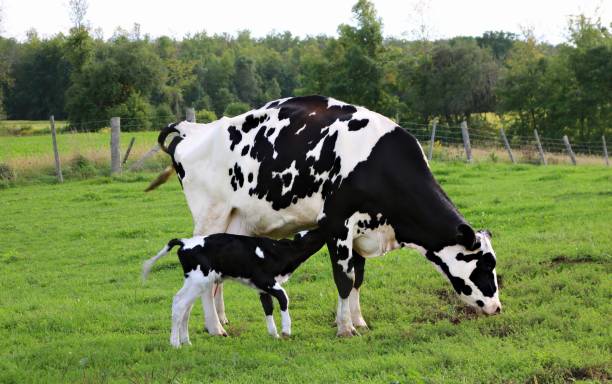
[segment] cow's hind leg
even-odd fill
[[[367,329],[367,325],[361,313],[360,302],[360,288],[363,282],[365,267],[365,258],[353,251],[353,257],[354,279],[353,286],[349,295],[349,303],[352,321],[354,326]]]

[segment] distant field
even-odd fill
[[[50,122],[47,120],[0,120],[0,136],[5,135],[15,135],[19,136],[28,135],[32,135],[50,133]],[[67,126],[67,121],[55,121],[56,129],[61,130]]]
[[[33,136],[0,136],[0,163],[5,163],[15,170],[17,181],[34,179],[54,174],[54,161],[51,135],[37,135]],[[65,133],[57,136],[59,152],[64,173],[70,177],[74,170],[74,162],[81,158],[85,158],[92,165],[89,174],[94,173],[107,172],[110,165],[110,133],[105,131],[92,133]],[[121,136],[121,156],[123,156],[132,137],[137,138],[129,158],[128,165],[132,162],[137,160],[157,143],[158,132],[150,131],[146,132],[123,132]],[[148,163],[155,168],[159,164],[164,164],[169,161],[166,155],[158,155]],[[81,172],[75,172],[81,176]]]
[[[477,228],[489,228],[494,236],[504,313],[494,317],[474,317],[456,298],[450,284],[423,257],[412,251],[400,250],[367,262],[361,309],[372,330],[351,339],[336,339],[333,324],[337,298],[327,251],[323,249],[298,270],[286,286],[291,299],[294,334],[289,340],[273,340],[267,335],[257,293],[230,281],[225,289],[230,338],[215,338],[203,333],[201,306],[195,306],[190,324],[193,346],[174,351],[169,344],[171,297],[182,284],[176,256],[170,256],[158,263],[146,285],[141,284],[139,277],[141,262],[155,254],[171,237],[190,235],[193,226],[181,189],[175,179],[149,194],[142,192],[154,173],[129,174],[118,178],[99,177],[56,185],[10,187],[0,191],[0,382],[171,383],[349,382],[398,383],[600,383],[612,380],[612,218],[612,172],[604,167],[540,167],[528,165],[433,163],[433,172],[470,222]]]

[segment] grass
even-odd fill
[[[269,338],[256,292],[230,281],[225,288],[230,338],[213,338],[204,333],[200,306],[195,307],[190,321],[193,346],[175,350],[169,346],[170,308],[172,297],[182,282],[174,255],[159,262],[145,286],[139,279],[141,262],[155,254],[172,237],[191,234],[192,224],[181,189],[175,180],[148,194],[141,192],[154,174],[135,174],[114,178],[101,177],[64,183],[11,187],[0,190],[0,383],[44,382],[123,383],[268,382],[535,383],[606,382],[611,379],[611,325],[612,173],[604,167],[540,167],[528,165],[433,163],[434,173],[473,226],[491,228],[497,253],[504,313],[494,317],[475,317],[455,297],[451,287],[424,258],[412,251],[400,250],[367,262],[361,309],[372,330],[352,339],[336,339],[334,324],[336,293],[325,248],[298,270],[286,286],[291,299],[294,334],[288,341]]]

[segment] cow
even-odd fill
[[[174,170],[178,176],[194,221],[194,234],[201,235],[220,232],[281,238],[318,226],[324,231],[331,260],[333,275],[338,292],[337,336],[357,335],[356,327],[367,327],[360,310],[359,292],[364,276],[365,260],[401,247],[412,247],[425,256],[451,283],[461,300],[484,314],[495,314],[501,311],[495,266],[496,257],[487,231],[474,231],[433,177],[422,149],[415,137],[391,120],[375,112],[328,97],[316,95],[286,98],[269,102],[259,108],[232,118],[225,117],[207,124],[182,122],[169,125],[160,132],[157,143],[171,157]],[[215,299],[221,322],[226,321],[221,291]]]
[[[147,277],[153,265],[174,247],[179,245],[178,256],[184,275],[184,285],[174,297],[172,307],[172,327],[170,341],[171,345],[177,348],[184,344],[190,344],[188,326],[191,309],[194,301],[200,296],[204,297],[206,327],[210,334],[227,336],[217,316],[213,301],[214,285],[228,278],[236,280],[260,292],[260,299],[266,318],[268,333],[275,338],[279,337],[273,317],[272,296],[278,300],[281,312],[282,334],[285,338],[291,335],[291,320],[288,309],[289,298],[282,286],[296,269],[325,244],[325,238],[320,230],[298,232],[293,240],[278,240],[221,233],[208,236],[196,236],[185,239],[172,239],[157,254],[143,264],[143,282]]]

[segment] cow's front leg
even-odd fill
[[[339,293],[336,321],[338,327],[337,336],[342,337],[349,337],[357,334],[352,322],[349,297],[354,284],[355,275],[353,265],[352,242],[352,233],[353,223],[349,218],[345,223],[346,227],[341,233],[345,234],[337,237],[332,237],[328,243],[334,278]]]
[[[365,258],[353,251],[353,257],[354,279],[353,286],[349,295],[349,302],[352,322],[354,326],[367,329],[368,327],[361,313],[360,302],[360,288],[363,282],[365,266]]]

